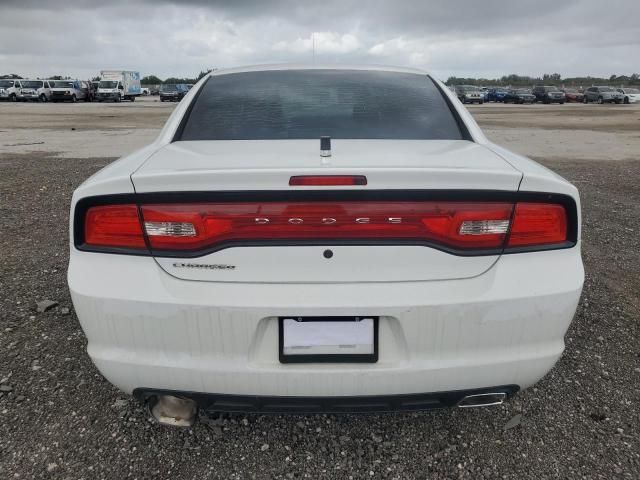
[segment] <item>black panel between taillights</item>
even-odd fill
[[[80,251],[175,258],[197,258],[226,248],[237,247],[321,245],[421,245],[437,249],[458,256],[474,256],[495,255],[570,248],[576,245],[578,236],[578,219],[576,202],[571,196],[557,193],[533,192],[516,192],[489,190],[366,190],[254,191],[186,192],[166,192],[131,194],[117,194],[82,198],[77,203],[74,210],[73,229],[74,246]],[[553,203],[563,205],[567,213],[567,241],[561,244],[476,250],[463,250],[453,249],[443,245],[413,240],[399,239],[368,240],[354,239],[287,240],[283,239],[245,240],[222,243],[209,248],[192,251],[173,251],[151,250],[147,240],[147,249],[89,246],[84,241],[84,220],[88,209],[94,206],[130,204],[142,205],[163,203],[230,202],[279,202],[277,201],[299,202],[349,201],[452,201]]]

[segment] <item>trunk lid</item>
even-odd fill
[[[153,194],[162,202],[162,193],[189,192],[233,192],[237,201],[242,201],[243,193],[266,191],[351,190],[367,191],[390,190],[401,192],[409,190],[467,191],[482,190],[516,192],[522,174],[497,155],[482,145],[466,141],[432,140],[333,140],[331,157],[320,158],[320,140],[252,140],[248,141],[208,141],[176,142],[157,151],[131,176],[137,194]],[[467,278],[484,273],[497,261],[499,255],[473,256],[456,255],[434,248],[416,245],[333,245],[329,242],[312,245],[266,246],[239,246],[226,248],[195,258],[155,258],[160,266],[172,275],[186,280],[277,283],[415,281]],[[318,186],[289,187],[289,178],[298,175],[363,175],[367,177],[367,186],[328,187]],[[333,257],[325,258],[324,251],[331,248]]]

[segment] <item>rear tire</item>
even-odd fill
[[[43,103],[47,102],[47,98],[45,94],[44,93],[39,96],[39,100],[42,104]]]
[[[135,97],[133,95],[131,98],[130,96],[130,101],[133,102],[135,101]]]
[[[18,101],[17,100],[17,98],[15,94],[11,94],[9,97],[9,101],[14,102]]]
[[[76,103],[77,102],[77,98],[76,95],[72,95],[71,100],[72,103]]]
[[[624,104],[629,104],[630,102],[628,97],[625,97],[624,100]]]
[[[603,104],[604,102],[604,101],[603,97],[598,97],[597,102],[599,104]]]

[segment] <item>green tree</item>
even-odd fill
[[[141,80],[141,84],[151,85],[155,85],[163,83],[161,79],[158,77],[154,75],[150,75],[143,77]]]

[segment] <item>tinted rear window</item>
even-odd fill
[[[391,72],[344,70],[287,70],[237,73],[210,77],[197,98],[185,125],[180,140],[254,140],[277,139],[312,139],[324,136],[343,139],[461,139],[462,135],[454,117],[442,95],[431,79],[425,75]]]

